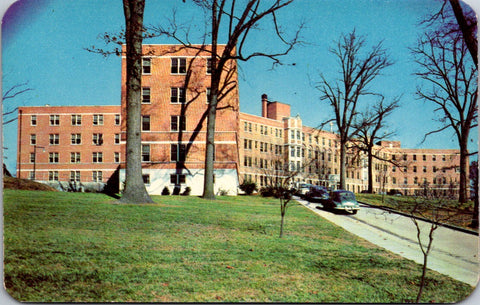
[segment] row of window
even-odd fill
[[[92,152],[92,163],[103,163],[103,156],[104,158],[103,152]],[[60,156],[60,152],[50,152],[49,155],[49,163],[54,164],[60,163],[59,162]],[[81,153],[79,152],[70,152],[70,163],[81,163]],[[120,153],[118,152],[114,152],[114,162],[116,163],[120,163]],[[30,163],[35,163],[36,161],[36,157],[35,153],[30,153]]]
[[[435,173],[440,170],[440,169],[435,166],[432,166],[432,172]],[[406,166],[404,166],[402,172],[407,173],[408,171],[408,167]],[[422,169],[424,173],[427,173],[428,169],[427,166],[423,166],[423,169]],[[413,166],[412,169],[412,170],[415,174],[417,171],[417,166]],[[444,174],[448,168],[442,167],[441,169]],[[396,172],[396,166],[393,166],[392,168],[392,172]],[[455,167],[456,172],[459,172],[459,167]],[[383,166],[386,167],[386,166],[387,165]]]
[[[271,144],[264,142],[255,141],[247,139],[244,139],[244,149],[246,150],[259,149],[260,152],[268,153],[270,151],[272,154],[273,152],[277,155],[282,155],[282,145]]]
[[[187,59],[184,57],[172,57],[171,60],[171,74],[176,74],[185,75],[187,71]],[[152,59],[147,57],[146,57],[142,59],[142,71],[144,75],[150,75],[152,72]],[[206,65],[206,72],[207,74],[211,74],[212,63],[211,58],[207,58]]]
[[[434,177],[432,180],[432,184],[436,185],[441,184],[445,185],[446,183],[447,185],[447,178],[445,177]],[[384,183],[388,183],[389,179],[389,177],[383,177],[376,176],[376,182],[380,183],[382,179]],[[418,177],[414,177],[413,180],[413,184],[418,184],[420,183],[420,179]],[[406,177],[404,177],[403,182],[404,185],[408,185],[410,180]],[[429,182],[428,178],[424,177],[422,181],[423,184],[428,184]],[[396,185],[397,183],[397,179],[396,177],[392,177],[392,184]]]
[[[101,171],[92,171],[91,174],[91,182],[102,182],[103,180],[103,172]],[[70,182],[81,182],[81,175],[80,171],[70,171]],[[59,181],[59,171],[49,171],[48,174],[48,181]],[[36,179],[34,171],[30,171],[29,174],[29,178],[30,180],[34,180]],[[86,179],[82,179],[83,180],[88,180]]]
[[[408,159],[408,155],[404,153],[402,157],[403,161],[407,161]],[[437,155],[431,155],[431,161],[437,161]],[[417,155],[415,154],[412,155],[412,161],[417,161]],[[447,157],[446,155],[442,155],[442,160],[443,162],[447,161]],[[423,161],[427,161],[427,155],[423,154],[425,155],[422,155],[422,159]],[[397,158],[397,156],[396,155],[392,155],[391,158],[394,162]]]
[[[188,89],[181,87],[171,87],[170,90],[170,103],[173,104],[185,104],[186,102],[186,90]],[[149,87],[142,87],[142,104],[151,104],[152,99],[151,88]],[[210,103],[211,94],[211,90],[210,88],[206,88],[205,97],[206,95],[206,103]]]
[[[261,135],[275,135],[275,137],[281,138],[283,130],[279,128],[264,126],[266,125],[260,125],[260,126],[259,130]],[[251,122],[244,122],[244,131],[252,133],[253,131],[257,133],[257,124],[253,124],[253,126]]]
[[[92,144],[98,146],[104,145],[103,144],[104,140],[103,135],[102,133],[93,133],[92,136]],[[73,145],[81,145],[82,143],[82,135],[79,133],[73,133],[72,135],[71,133],[70,144]],[[49,145],[60,145],[60,134],[49,134]],[[30,137],[30,145],[37,145],[37,138],[36,134],[31,134]],[[114,134],[114,144],[120,144],[120,134]]]
[[[104,115],[102,114],[93,114],[93,118],[92,123],[95,126],[100,126],[104,125]],[[71,116],[71,125],[74,126],[82,126],[82,115],[80,114],[74,114],[72,115]],[[49,115],[49,125],[52,126],[60,126],[60,115],[56,114],[51,114],[53,115]],[[37,126],[38,120],[38,119],[37,115],[31,115],[30,118],[30,122],[31,126]],[[115,118],[114,123],[116,125],[120,125],[121,121],[121,119],[120,114],[115,114]]]

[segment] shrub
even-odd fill
[[[161,194],[162,195],[170,195],[170,191],[169,191],[168,187],[165,186],[162,191]]]
[[[175,186],[173,191],[172,195],[179,195],[180,193],[180,188],[179,186]]]
[[[191,192],[191,188],[187,186],[182,194],[184,196],[189,196]]]
[[[240,186],[239,185],[240,189],[248,195],[250,195],[255,191],[257,190],[257,186],[255,182],[249,181],[244,181]]]

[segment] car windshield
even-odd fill
[[[353,193],[347,192],[338,192],[340,193],[336,193],[335,196],[339,201],[355,201],[355,197]]]

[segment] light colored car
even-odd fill
[[[328,209],[336,211],[345,211],[352,214],[356,214],[360,208],[359,204],[356,199],[354,193],[344,190],[338,190],[330,192],[330,198],[323,204],[325,209]]]
[[[309,191],[312,186],[311,184],[304,183],[300,183],[298,187],[298,194],[303,197],[305,196],[308,191]]]

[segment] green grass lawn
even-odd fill
[[[5,285],[11,296],[20,301],[31,302],[265,302],[370,302],[393,303],[414,301],[417,292],[421,266],[377,247],[328,222],[302,206],[293,204],[287,212],[285,238],[279,239],[280,208],[277,200],[252,196],[222,197],[212,202],[194,197],[172,196],[154,197],[156,204],[142,205],[119,205],[111,198],[101,194],[74,193],[4,190],[4,247]],[[458,302],[473,292],[473,287],[429,270],[427,286],[422,302]]]
[[[469,227],[472,221],[474,206],[473,200],[466,203],[460,203],[456,200],[448,199],[434,199],[428,200],[421,197],[409,196],[394,196],[375,194],[355,194],[357,200],[378,206],[388,207],[397,210],[410,214],[416,204],[422,205],[423,203],[428,202],[435,206],[441,203],[442,207],[435,211],[438,214],[435,214],[437,218],[440,222],[473,230]],[[420,213],[413,213],[416,215],[432,219],[436,217],[431,215],[433,210],[429,209]]]

